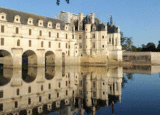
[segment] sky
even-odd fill
[[[111,15],[116,26],[119,26],[125,37],[132,37],[133,41],[133,45],[139,47],[143,44],[148,44],[146,43],[153,42],[157,46],[160,39],[160,0],[70,0],[70,2],[68,5],[64,0],[60,0],[60,4],[58,7],[56,4],[56,0],[0,0],[0,7],[3,7],[30,13],[41,15],[49,17],[54,17],[60,13],[61,11],[65,11],[77,14],[81,12],[86,16],[86,15],[91,13],[95,13],[95,17],[98,17],[103,23],[107,23],[109,20]]]

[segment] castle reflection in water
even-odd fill
[[[72,114],[77,113],[84,114],[84,112],[95,114],[97,110],[98,110],[102,107],[107,106],[114,103],[118,100],[121,101],[121,85],[122,81],[123,71],[122,67],[115,68],[97,67],[84,67],[76,66],[54,67],[49,66],[45,68],[36,68],[30,67],[28,68],[24,67],[21,69],[1,68],[0,87],[0,114],[10,114],[17,115],[21,114],[25,115],[38,114],[48,114],[54,112],[60,114]]]
[[[135,73],[140,69],[141,72],[156,70],[160,70],[158,66],[154,67],[149,66],[147,67],[142,67],[134,66],[129,68],[117,67],[91,67],[73,66],[55,67],[49,66],[44,67],[46,68],[23,67],[23,69],[3,68],[1,66],[0,73],[0,114],[26,115],[47,114],[54,112],[61,115],[66,114],[71,115],[69,114],[74,114],[78,113],[81,115],[85,112],[95,114],[101,107],[105,107],[112,106],[112,113],[114,110],[114,105],[117,101],[121,102],[121,96],[122,92],[121,91],[123,74],[128,72],[132,72],[131,69]]]

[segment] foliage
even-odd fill
[[[124,37],[123,32],[120,32],[121,36],[121,41],[122,49],[125,50],[129,50],[129,52],[132,48],[132,43],[133,45],[132,38],[133,37]]]
[[[150,42],[144,47],[142,45],[142,51],[157,51],[157,50],[154,43]]]
[[[60,5],[60,0],[57,0],[56,4],[59,5]],[[69,5],[69,1],[71,0],[65,0]]]
[[[158,44],[157,49],[158,52],[160,52],[160,44]]]
[[[133,52],[137,52],[137,50],[136,46],[132,45],[131,48]]]

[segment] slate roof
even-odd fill
[[[117,33],[118,31],[118,27],[114,26],[116,25],[111,25],[108,21],[107,25],[107,29],[108,33]]]
[[[65,22],[62,21],[57,19],[43,16],[32,14],[24,12],[14,10],[0,7],[0,13],[4,12],[4,13],[8,14],[6,16],[7,21],[10,22],[14,22],[14,18],[17,14],[18,15],[21,17],[21,24],[27,25],[28,19],[28,18],[32,18],[33,20],[33,22],[34,26],[38,26],[38,20],[43,20],[43,26],[47,28],[48,22],[51,21],[52,23],[52,27],[55,28],[55,24],[58,23],[60,23],[60,26],[61,30],[65,30],[64,29]]]

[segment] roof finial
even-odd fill
[[[110,22],[112,26],[113,20],[112,15],[110,15]]]

